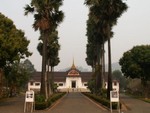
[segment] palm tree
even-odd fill
[[[43,42],[42,59],[42,67],[41,84],[41,91],[40,91],[42,95],[44,95],[47,99],[47,90],[46,86],[47,78],[46,72],[47,56],[47,40],[49,36],[49,32],[50,33],[55,29],[56,29],[59,23],[62,22],[64,16],[62,11],[59,10],[59,8],[62,4],[62,0],[31,0],[31,1],[30,5],[26,5],[25,8],[25,14],[26,16],[29,12],[30,13],[34,14],[34,20],[33,28],[36,30],[40,30],[41,37]]]
[[[106,29],[108,41],[108,84],[107,97],[109,100],[110,96],[110,92],[112,89],[112,75],[111,60],[111,44],[110,40],[112,28],[117,22],[117,19],[121,16],[123,12],[127,10],[127,6],[126,4],[121,1],[123,0],[102,0],[101,3],[101,5],[103,13],[102,18],[106,21],[107,21],[106,27],[107,25]]]
[[[85,0],[85,2],[89,7],[90,5],[90,12],[91,10],[93,20],[97,23],[100,23],[100,25],[102,28],[102,33],[104,34],[101,34],[105,37],[103,41],[106,40],[108,40],[108,83],[107,98],[111,97],[110,96],[110,90],[112,90],[112,81],[111,72],[112,74],[111,65],[111,46],[110,39],[112,35],[113,37],[113,34],[111,30],[112,30],[113,24],[114,26],[117,22],[117,19],[120,17],[123,12],[127,10],[127,6],[126,4],[121,1],[123,0]]]
[[[96,84],[94,85],[96,85],[95,89],[96,87],[95,91],[99,91],[102,88],[103,84],[102,65],[103,65],[102,61],[103,49],[104,42],[105,42],[102,34],[102,30],[100,26],[101,26],[99,22],[94,20],[93,15],[93,10],[97,10],[97,7],[90,7],[89,18],[87,22],[87,34],[86,34],[88,38],[87,51],[87,57],[86,61],[89,61],[86,63],[91,63],[93,65],[95,73]],[[88,58],[92,58],[91,60]]]
[[[59,61],[58,54],[59,49],[60,51],[60,46],[58,42],[59,36],[58,38],[58,33],[57,31],[53,31],[49,36],[47,46],[47,84],[48,96],[53,93],[53,88],[52,86],[53,82],[53,78],[52,73],[54,66],[58,65]],[[39,52],[42,57],[42,52],[43,44],[44,43],[40,42],[37,47],[37,49]],[[51,70],[48,68],[51,67]],[[41,41],[41,38],[40,39]]]

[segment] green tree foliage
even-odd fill
[[[93,18],[92,20],[92,15],[93,14],[89,13],[89,18],[87,22],[87,34],[86,34],[88,38],[88,42],[86,52],[87,56],[86,60],[87,64],[91,66],[93,68],[95,68],[96,64],[96,63],[100,65],[100,61],[103,50],[103,47],[102,49],[104,42],[107,40],[104,40],[104,35],[101,34],[103,34],[102,30],[100,26],[103,26],[99,24],[101,23],[98,23],[94,22]]]
[[[126,85],[127,82],[125,76],[123,76],[122,72],[119,70],[115,70],[114,72],[113,70],[112,76],[113,80],[115,80],[119,81],[120,89],[122,90],[126,89],[127,83]]]
[[[95,79],[91,79],[90,81],[89,79],[87,86],[88,84],[88,89],[90,89],[91,93],[95,93]]]
[[[29,41],[25,38],[24,33],[23,31],[17,29],[13,23],[14,22],[10,19],[6,17],[1,13],[0,14],[0,79],[0,96],[4,95],[3,94],[2,89],[5,85],[5,80],[9,81],[8,80],[9,77],[5,74],[5,77],[3,73],[5,71],[11,72],[10,71],[10,66],[14,65],[15,62],[19,62],[22,59],[31,55],[31,54],[28,50]],[[10,76],[10,78],[10,84],[12,81]],[[12,79],[14,77],[13,73],[12,75]]]
[[[23,58],[30,56],[31,54],[28,50],[29,41],[25,38],[24,33],[23,31],[17,29],[13,23],[13,21],[6,17],[2,14],[0,12],[0,68],[2,68],[6,65],[12,64],[13,62],[17,60],[18,61]]]
[[[23,66],[28,72],[30,74],[34,73],[36,71],[34,67],[34,66],[29,59],[26,59],[22,64]]]
[[[58,65],[59,61],[58,53],[60,49],[60,46],[58,42],[59,37],[58,36],[58,32],[56,31],[52,31],[54,32],[51,32],[48,39],[47,48],[47,62],[48,60],[47,65],[53,67],[57,65]],[[43,42],[40,42],[37,47],[37,49],[39,52],[42,57],[42,54]]]
[[[121,65],[121,69],[124,75],[124,76],[132,78],[137,78],[141,79],[143,85],[145,86],[147,85],[147,81],[149,81],[150,79],[150,68],[149,70],[150,64],[150,45],[142,45],[140,46],[136,46],[134,47],[130,50],[124,53],[122,58],[120,59],[119,64]]]
[[[86,55],[87,55],[86,59],[85,59],[87,64],[92,67],[93,72],[94,71],[94,67],[95,63],[93,62],[95,62],[94,57],[95,55],[93,54],[95,54],[93,50],[94,50],[94,46],[93,48],[92,44],[87,44],[86,47],[87,48],[86,51]]]
[[[9,86],[9,96],[13,96],[13,95],[18,93],[23,89],[25,89],[25,87],[31,75],[31,74],[35,69],[32,70],[32,72],[30,68],[31,66],[33,64],[29,65],[27,65],[27,61],[28,63],[29,64],[30,61],[29,60],[25,60],[25,61],[20,63],[16,61],[16,63],[15,61],[12,65],[6,66],[5,65],[4,72],[5,70],[6,85],[8,88]]]

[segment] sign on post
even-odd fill
[[[117,91],[110,91],[110,101],[113,102],[119,102],[119,92]]]
[[[119,92],[117,91],[110,91],[110,105],[111,113],[112,113],[112,104],[113,102],[117,102],[118,104],[118,109],[119,113],[120,113],[120,109],[119,98]]]
[[[31,111],[32,113],[34,106],[34,91],[32,90],[28,91],[26,91],[25,98],[24,111],[25,113],[27,109],[28,111],[28,108],[32,110]],[[28,104],[28,107],[27,106]]]

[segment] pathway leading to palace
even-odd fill
[[[96,104],[91,101],[86,97],[83,94],[79,93],[69,93],[59,102],[61,103],[59,103],[47,111],[47,112],[52,113],[108,113],[108,111],[101,107],[96,105]],[[42,113],[41,111],[40,113]]]
[[[67,94],[61,99],[53,106],[50,109],[38,111],[34,111],[33,113],[109,113],[111,112],[107,110],[102,107],[89,99],[82,94],[77,92],[75,93],[69,93]],[[140,100],[134,99],[130,97],[123,95],[121,95],[121,99],[129,109],[123,111],[122,113],[150,113],[150,104],[142,101]],[[23,113],[24,101],[24,97],[20,96],[19,97],[11,98],[4,101],[0,101],[0,113]],[[113,113],[117,113],[119,112],[113,111]]]

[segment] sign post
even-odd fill
[[[35,106],[34,103],[35,99],[34,101],[34,91],[32,90],[28,91],[26,91],[25,98],[24,111],[25,112],[30,109],[31,111],[31,113],[32,113]]]
[[[115,102],[119,104],[117,104],[118,110],[119,113],[120,113],[120,109],[119,96],[119,92],[117,91],[110,91],[110,107],[111,113],[112,113],[112,103]]]

